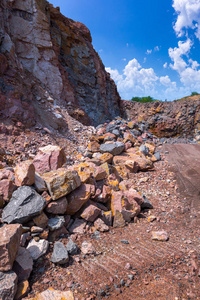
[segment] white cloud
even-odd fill
[[[152,53],[152,49],[147,49],[146,53],[144,53],[148,55]]]
[[[183,58],[181,57],[185,55],[188,56],[188,55],[193,44],[191,40],[188,38],[185,42],[179,41],[178,43],[178,47],[173,48],[169,48],[168,52],[169,54],[169,56],[173,62],[173,64],[170,64],[170,67],[175,70],[180,74],[187,66],[187,64]]]
[[[124,58],[121,60],[125,61],[128,59]]]
[[[184,35],[185,31],[189,28],[193,29],[197,38],[200,40],[200,1],[198,0],[173,0],[173,5],[172,5],[178,15],[177,20],[174,26],[174,29],[178,37],[180,37]]]
[[[159,46],[155,46],[154,49],[155,52],[160,51],[160,50]]]
[[[147,59],[148,58],[144,57],[143,63],[145,63]]]
[[[123,76],[119,74],[118,70],[117,69],[113,70],[109,67],[108,67],[106,68],[105,68],[108,73],[110,73],[110,74],[112,78],[116,83],[122,81],[123,80]]]
[[[163,68],[167,68],[168,65],[167,62],[164,64],[163,63]]]

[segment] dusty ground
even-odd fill
[[[150,172],[133,174],[136,187],[145,194],[154,206],[154,210],[142,214],[136,223],[132,223],[122,229],[113,229],[109,232],[98,235],[90,234],[79,238],[75,241],[80,245],[83,240],[91,241],[96,248],[97,255],[87,257],[80,255],[70,262],[69,266],[59,267],[49,262],[52,251],[52,245],[47,256],[40,259],[36,264],[30,280],[32,290],[27,299],[33,296],[36,292],[44,290],[49,287],[62,290],[72,289],[77,299],[101,299],[105,297],[109,299],[167,299],[171,300],[200,299],[200,273],[199,268],[200,256],[199,211],[200,198],[199,193],[200,181],[199,177],[200,167],[199,159],[200,145],[175,145],[166,145],[162,147],[163,161],[155,163],[155,170]],[[165,229],[169,235],[169,242],[156,242],[151,239],[151,231]],[[156,219],[153,223],[148,222],[148,215],[156,215]],[[67,238],[62,238],[63,243],[67,242]],[[127,262],[132,268],[127,270]],[[129,279],[128,275],[133,275],[133,280]]]

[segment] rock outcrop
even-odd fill
[[[74,117],[85,123],[99,124],[120,114],[120,98],[115,85],[109,74],[105,70],[104,65],[92,45],[92,40],[89,29],[84,25],[67,18],[60,13],[59,8],[55,8],[45,0],[12,0],[10,1],[2,0],[0,4],[0,103],[1,118],[9,117],[14,122],[20,121],[27,126],[32,126],[38,120],[58,130],[61,127],[65,127],[65,108]]]

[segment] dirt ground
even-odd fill
[[[76,299],[123,299],[127,300],[140,299],[165,299],[169,300],[200,299],[200,235],[199,225],[200,203],[200,164],[199,160],[200,154],[200,145],[190,145],[180,144],[172,145],[167,144],[161,147],[163,160],[155,164],[155,169],[149,172],[133,174],[132,178],[138,188],[152,202],[154,210],[143,212],[138,220],[129,224],[125,228],[111,229],[108,233],[88,234],[77,238],[76,242],[79,246],[85,240],[92,242],[96,249],[96,256],[90,256],[77,255],[67,266],[59,267],[49,262],[52,251],[51,245],[47,256],[38,260],[35,266],[30,279],[31,291],[27,299],[33,297],[37,292],[42,291],[50,287],[61,290],[71,289],[74,293]],[[169,234],[169,240],[165,242],[159,242],[151,240],[151,231],[164,230]],[[155,222],[148,222],[149,214],[156,217]],[[63,237],[62,242],[67,244],[67,239]]]

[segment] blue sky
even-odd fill
[[[142,0],[138,1],[128,0],[103,0],[99,1],[91,0],[49,0],[55,6],[59,6],[62,14],[76,21],[82,22],[90,29],[93,41],[93,45],[95,49],[99,54],[107,70],[115,81],[122,99],[128,100],[135,96],[150,96],[160,100],[174,100],[190,94],[194,91],[200,92],[200,0]]]

